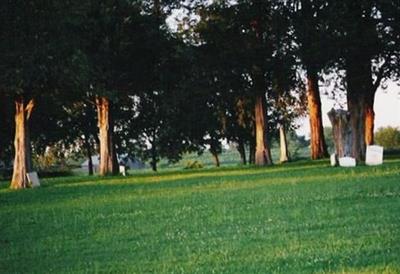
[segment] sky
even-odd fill
[[[387,89],[383,90],[382,88],[378,89],[375,96],[374,110],[375,112],[375,131],[381,127],[391,126],[400,128],[400,86],[393,82],[388,82]],[[322,109],[323,119],[323,123],[325,127],[331,127],[331,124],[328,118],[327,114],[333,107],[337,108],[338,106],[333,99],[329,99],[327,95],[321,95]],[[297,134],[306,136],[308,139],[310,135],[310,129],[309,124],[308,117],[298,119],[300,120],[296,123],[300,126],[297,131]]]

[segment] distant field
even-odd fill
[[[0,273],[85,273],[89,272],[120,273],[400,273],[400,159],[387,160],[381,167],[331,168],[326,161],[309,162],[303,161],[263,168],[230,166],[217,169],[210,168],[198,170],[167,170],[157,173],[143,172],[125,178],[71,177],[52,179],[43,179],[43,188],[18,191],[10,191],[6,182],[0,183]]]
[[[160,161],[159,166],[161,168],[176,169],[180,169],[184,168],[189,161],[197,161],[203,164],[204,167],[211,167],[215,166],[212,155],[209,151],[205,151],[203,154],[199,155],[196,153],[189,153],[184,155],[181,161],[173,164],[169,163],[164,159]],[[237,150],[233,147],[228,150],[224,150],[219,156],[220,160],[222,166],[239,166],[241,163],[240,156]],[[296,160],[310,157],[310,151],[308,147],[298,147],[293,144],[289,143],[289,150],[291,153],[291,158]],[[277,144],[274,144],[271,149],[271,154],[274,162],[277,163],[279,162],[279,154],[280,152]],[[248,150],[247,152],[246,158],[248,161]]]

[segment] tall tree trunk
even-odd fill
[[[153,3],[153,12],[155,16],[158,20],[161,18],[162,12],[160,0],[154,0]]]
[[[311,157],[313,160],[323,158],[328,156],[326,143],[324,137],[322,117],[321,106],[321,102],[318,81],[318,73],[310,68],[307,72],[307,96],[309,115],[311,136],[310,140],[311,150]]]
[[[158,159],[156,143],[157,137],[157,133],[155,129],[152,132],[150,144],[151,144],[151,164],[150,162],[153,171],[156,172],[157,170],[157,165]]]
[[[22,96],[15,101],[15,136],[14,143],[15,151],[13,171],[12,179],[10,187],[13,189],[27,188],[29,185],[27,178],[27,174],[31,171],[32,166],[30,141],[29,126],[29,121],[30,117],[35,105],[33,98],[26,105],[25,100]]]
[[[328,116],[331,122],[332,126],[332,132],[335,149],[336,156],[339,158],[344,157],[348,157],[352,156],[352,128],[350,122],[350,115],[348,111],[342,110],[336,110],[332,109],[332,110],[328,112]]]
[[[266,137],[265,118],[265,112],[266,114],[265,105],[265,100],[264,95],[260,95],[256,97],[255,110],[255,117],[256,139],[255,165],[268,165],[272,164],[272,160],[270,154],[270,150],[267,141]]]
[[[280,137],[280,162],[283,163],[288,162],[289,160],[288,147],[287,142],[287,138],[285,129],[284,125],[280,125],[279,127]]]
[[[86,135],[84,140],[86,149],[86,154],[88,161],[88,174],[89,176],[93,175],[93,168],[92,153],[92,149],[88,137],[89,139],[88,135]]]
[[[375,114],[373,109],[374,108],[369,105],[366,106],[365,115],[365,142],[367,146],[369,145],[373,145],[374,143],[374,126]]]
[[[218,140],[215,136],[211,138],[210,144],[210,148],[209,150],[213,157],[214,161],[216,167],[220,167],[219,153],[221,153],[221,151],[220,144]]]
[[[265,105],[266,83],[264,74],[263,67],[260,63],[258,64],[254,63],[252,69],[253,75],[253,82],[254,90],[256,95],[255,108],[254,115],[255,113],[255,129],[256,145],[255,160],[255,164],[260,166],[268,164],[272,164],[272,160],[269,147],[267,142],[266,133],[266,110]],[[259,22],[261,21],[259,17],[255,17],[251,24],[256,34],[258,46],[262,45],[262,35],[263,31],[262,29],[263,25]]]
[[[348,101],[348,106],[350,114],[350,120],[352,136],[352,154],[351,156],[355,158],[359,161],[363,160],[365,156],[365,135],[364,137],[365,129],[365,118],[363,97],[358,98],[353,96],[348,96],[347,103]]]
[[[368,94],[366,99],[365,106],[365,143],[368,147],[368,145],[373,145],[374,143],[374,124],[375,118],[374,105],[374,101],[375,91],[373,91],[372,94]]]
[[[386,61],[379,69],[374,82],[372,79],[372,73],[370,65],[366,65],[367,68],[365,69],[366,77],[370,78],[365,80],[366,85],[367,83],[367,92],[364,93],[366,97],[365,102],[365,141],[366,145],[374,145],[374,137],[375,115],[374,108],[375,94],[385,76]]]
[[[255,164],[255,150],[256,152],[255,146],[256,148],[255,142],[255,138],[251,138],[251,139],[249,143],[249,164]]]
[[[115,147],[113,142],[114,126],[111,110],[111,102],[105,97],[96,97],[96,103],[98,114],[99,139],[100,143],[100,160],[99,173],[101,176],[110,175],[117,175],[119,170],[118,169],[118,162],[116,154]]]
[[[152,158],[150,165],[151,163],[152,170],[155,172],[157,172],[157,161],[153,159]]]
[[[93,163],[92,156],[91,152],[88,151],[88,172],[89,176],[92,176],[94,174],[93,167]]]
[[[246,155],[245,147],[244,142],[242,138],[239,138],[237,148],[238,152],[239,152],[242,164],[245,165],[247,164]]]
[[[348,110],[350,114],[350,120],[352,131],[352,157],[356,158],[359,161],[364,160],[366,147],[365,142],[365,134],[366,114],[365,107],[367,104],[367,99],[372,89],[371,64],[369,59],[357,54],[346,60],[347,94],[347,98]]]
[[[218,167],[220,167],[220,162],[219,157],[217,152],[215,152],[211,151],[211,153],[213,157],[215,166]]]
[[[151,158],[152,156],[151,162],[151,166],[153,171],[156,172],[157,170],[157,156],[156,149],[154,144],[152,144],[151,153]]]

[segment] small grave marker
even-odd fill
[[[371,146],[367,146],[366,155],[366,165],[379,165],[383,164],[383,148],[382,146],[372,145]]]
[[[343,158],[339,158],[339,165],[342,167],[355,167],[356,165],[356,159],[351,157],[341,157]]]
[[[120,175],[121,174],[124,176],[126,176],[126,167],[124,165],[120,165],[119,168]]]
[[[39,177],[38,176],[37,172],[29,172],[31,173],[27,173],[27,178],[29,182],[31,185],[31,187],[39,187],[40,185]]]

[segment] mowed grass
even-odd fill
[[[393,159],[378,167],[331,168],[326,161],[292,163],[263,168],[247,167],[235,167],[189,171],[170,171],[138,174],[127,177],[105,178],[73,177],[42,180],[43,188],[18,191],[8,190],[6,181],[0,185],[0,273],[91,273],[95,272],[114,273],[400,273],[400,160]]]

